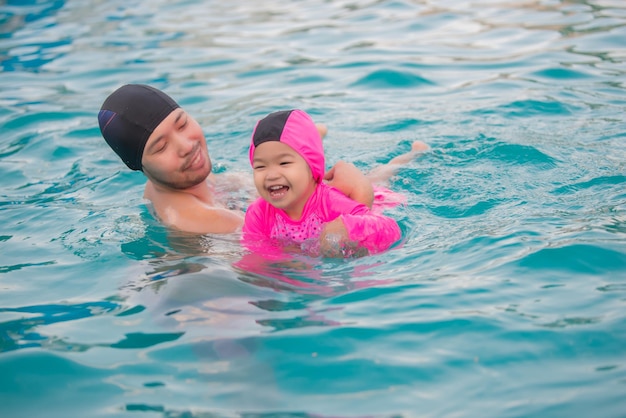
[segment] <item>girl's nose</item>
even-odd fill
[[[269,165],[266,171],[266,177],[268,180],[272,180],[278,178],[279,176],[279,172],[273,165]]]

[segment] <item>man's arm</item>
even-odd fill
[[[243,213],[223,208],[210,207],[200,202],[196,205],[191,205],[183,209],[179,208],[169,207],[165,208],[162,218],[162,222],[169,226],[183,231],[200,234],[224,234],[233,233],[239,231],[243,223]]]
[[[337,189],[350,198],[371,208],[374,200],[374,195],[372,183],[357,167],[350,163],[339,161],[324,175],[324,181],[329,185]],[[316,123],[316,127],[322,139],[326,136],[328,130],[325,124],[320,123]]]
[[[386,164],[376,167],[366,175],[352,164],[342,161],[340,161],[326,173],[324,179],[327,184],[337,189],[350,198],[371,208],[374,200],[373,184],[378,184],[387,182],[402,166],[430,149],[428,145],[421,141],[414,141],[409,152],[400,155],[395,157]]]
[[[242,212],[227,209],[206,204],[193,195],[185,193],[169,193],[165,194],[151,195],[147,194],[145,197],[152,202],[154,210],[158,219],[166,226],[186,232],[201,234],[224,234],[233,233],[239,231],[243,223],[244,216]]]

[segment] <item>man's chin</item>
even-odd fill
[[[184,180],[178,181],[172,181],[164,179],[152,179],[153,181],[158,183],[168,188],[175,190],[185,190],[196,186],[206,181],[208,176],[209,173],[196,176]]]
[[[197,170],[189,170],[176,172],[169,176],[168,176],[161,172],[154,173],[144,168],[144,174],[154,183],[173,190],[183,190],[191,188],[198,185],[206,180],[210,174],[213,166],[210,163],[201,169]]]
[[[179,190],[183,190],[191,188],[196,186],[206,181],[208,174],[205,175],[201,176],[200,176],[181,182],[176,183],[174,188]]]

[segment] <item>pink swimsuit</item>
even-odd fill
[[[290,219],[284,211],[276,208],[260,198],[250,205],[246,213],[243,233],[247,240],[253,240],[262,237],[275,239],[284,244],[297,244],[303,249],[310,249],[315,248],[324,224],[340,217],[348,231],[350,240],[367,249],[371,254],[386,250],[401,237],[400,229],[396,221],[392,218],[370,211],[368,207],[350,199],[337,190],[321,182],[306,204],[301,219],[297,221]]]
[[[258,122],[254,130],[249,151],[250,164],[253,165],[255,147],[267,141],[277,141],[285,143],[301,155],[310,167],[313,178],[317,183],[315,191],[306,203],[300,220],[295,221],[289,218],[283,210],[276,208],[261,198],[252,203],[246,213],[243,229],[243,238],[248,247],[266,252],[277,247],[267,242],[268,237],[281,245],[290,245],[295,244],[305,251],[314,253],[319,250],[319,239],[324,224],[341,217],[351,241],[368,250],[370,254],[384,251],[401,238],[401,231],[396,221],[382,214],[383,207],[396,206],[400,200],[393,201],[393,197],[401,196],[390,191],[381,193],[381,189],[375,189],[375,210],[371,211],[367,206],[353,201],[337,190],[323,183],[325,161],[322,140],[316,127],[310,116],[304,112],[296,110],[274,112]]]

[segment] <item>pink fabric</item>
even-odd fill
[[[243,240],[258,248],[258,241],[268,238],[278,240],[284,245],[295,245],[308,252],[315,252],[319,239],[324,224],[341,216],[342,220],[348,231],[350,240],[367,249],[372,254],[386,250],[401,237],[401,232],[397,223],[394,219],[372,211],[366,206],[350,199],[337,190],[321,182],[306,204],[301,219],[297,221],[292,220],[281,210],[274,207],[261,198],[252,203],[246,213],[243,229]]]

